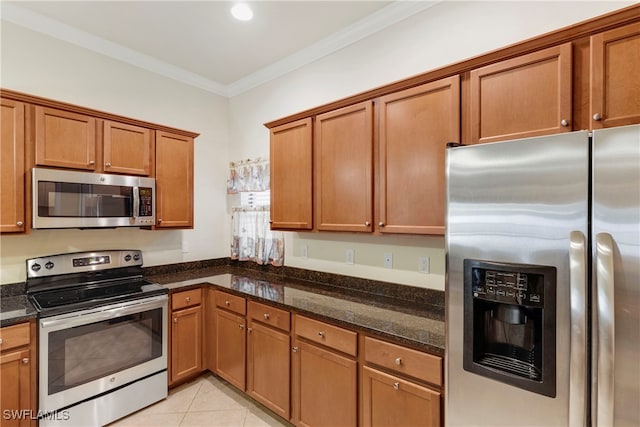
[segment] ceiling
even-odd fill
[[[432,6],[438,1],[248,1],[254,12],[253,20],[246,22],[237,21],[229,13],[234,2],[226,1],[6,1],[2,0],[2,20],[14,23],[84,47],[149,70],[224,96],[233,96],[273,79],[342,48]]]

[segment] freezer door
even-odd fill
[[[592,394],[594,403],[592,407],[592,418],[596,426],[640,426],[640,210],[640,125],[635,125],[594,131],[593,140],[593,203],[594,269],[593,363]]]
[[[581,425],[586,419],[586,360],[586,263],[587,251],[580,251],[588,239],[589,140],[587,131],[559,135],[449,149],[447,155],[447,206],[446,247],[447,251],[446,314],[447,319],[445,421],[447,426],[504,426],[527,425],[554,426]],[[543,395],[464,370],[464,282],[463,271],[465,259],[502,263],[511,263],[553,267],[556,271],[556,291],[555,339],[556,387],[555,397]],[[582,295],[571,298],[571,271],[576,271],[580,277],[574,277],[574,288],[583,288]],[[570,402],[578,403],[577,418],[570,417]],[[571,325],[572,316],[583,322]],[[570,399],[570,388],[575,396]]]

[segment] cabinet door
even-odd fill
[[[436,427],[441,425],[440,416],[440,394],[427,388],[385,373],[364,366],[362,372],[362,396],[363,404],[362,425],[366,427],[391,426]]]
[[[356,427],[357,423],[357,366],[356,361],[333,352],[296,339],[294,358],[294,423],[299,426],[319,427],[350,426]]]
[[[290,338],[288,334],[278,331],[254,321],[250,321],[247,339],[247,393],[255,399],[269,408],[278,415],[288,420],[290,415]]]
[[[0,172],[0,232],[23,232],[25,228],[25,182],[24,139],[24,104],[10,100],[1,99],[1,107]]]
[[[171,336],[172,340],[171,349],[172,353],[171,362],[171,383],[188,377],[202,371],[202,311],[200,305],[192,308],[176,311],[172,313],[172,319]]]
[[[271,191],[271,229],[312,229],[312,120],[308,118],[270,129],[270,161],[271,175],[270,179]]]
[[[216,308],[215,313],[215,325],[216,331],[215,336],[216,342],[215,349],[216,353],[215,368],[216,373],[243,391],[245,390],[245,374],[246,352],[245,341],[246,337],[245,318],[233,314]]]
[[[314,145],[315,153],[315,220],[317,230],[350,231],[368,232],[372,230],[373,202],[373,180],[372,176],[373,160],[373,126],[372,103],[368,101],[363,103],[316,116]]]
[[[31,405],[31,370],[30,349],[24,349],[0,355],[0,416],[2,420],[2,426],[11,427],[24,427],[32,425],[31,416],[35,416],[27,410],[34,409]]]
[[[444,234],[445,178],[445,154],[447,142],[460,141],[460,80],[458,75],[379,98],[379,202],[378,231],[387,233]]]
[[[35,110],[35,143],[36,165],[42,165],[76,169],[91,170],[96,170],[96,121],[93,117],[61,110],[37,106]]]
[[[104,121],[103,129],[104,171],[110,173],[120,173],[124,174],[148,176],[151,172],[152,134],[151,129],[110,121]]]
[[[572,105],[572,49],[571,42],[490,65],[471,71],[470,76],[470,106],[471,138],[473,143],[481,143],[551,134],[571,131]]]
[[[640,123],[640,22],[598,34],[591,37],[591,62],[592,66],[591,93],[591,106],[592,128],[594,129]]]
[[[156,215],[157,227],[166,228],[193,228],[193,140],[194,139],[165,132],[156,131]]]

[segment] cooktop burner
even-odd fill
[[[166,288],[142,278],[142,253],[136,250],[108,251],[77,253],[57,255],[27,260],[27,294],[41,316],[48,316],[132,300],[168,293]]]

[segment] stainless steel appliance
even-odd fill
[[[471,146],[449,148],[447,155],[447,251],[446,314],[447,325],[445,423],[449,426],[522,426],[640,426],[640,217],[640,125],[615,128]]]
[[[155,179],[144,177],[94,173],[38,168],[32,168],[33,228],[94,228],[101,227],[150,226],[155,224]]]
[[[142,253],[137,250],[110,250],[47,256],[27,260],[27,294],[38,311],[39,385],[39,423],[40,427],[57,426],[98,426],[106,424],[167,397],[167,362],[168,290],[142,278]]]

